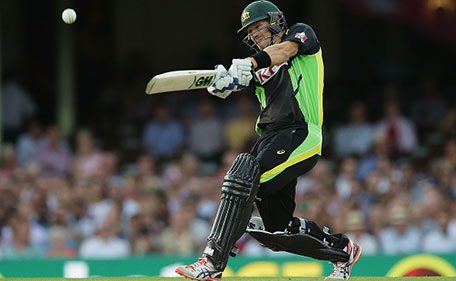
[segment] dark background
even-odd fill
[[[251,54],[236,32],[240,25],[240,12],[251,1],[151,1],[143,0],[123,1],[119,0],[73,1],[1,0],[2,74],[16,73],[39,107],[37,118],[44,123],[56,123],[57,71],[59,37],[57,31],[63,25],[64,31],[73,33],[75,70],[75,97],[76,127],[88,127],[98,132],[101,139],[111,136],[128,117],[125,113],[139,103],[145,104],[145,111],[162,97],[147,97],[144,93],[145,84],[154,74],[179,69],[210,69],[219,62],[229,66],[231,58],[244,57]],[[346,106],[352,99],[361,99],[369,105],[370,119],[377,119],[381,113],[381,91],[388,84],[395,83],[401,89],[400,98],[406,112],[409,101],[418,95],[419,81],[425,78],[433,79],[439,93],[445,95],[449,103],[454,103],[456,48],[456,14],[455,1],[410,0],[382,1],[365,0],[315,1],[274,1],[284,13],[289,23],[305,22],[314,28],[321,42],[325,64],[325,127],[330,128],[344,120]],[[61,19],[62,7],[73,7],[77,13],[77,22],[66,26]],[[184,98],[180,92],[174,99]],[[175,107],[176,115],[180,109]]]

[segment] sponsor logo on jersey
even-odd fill
[[[295,38],[298,38],[303,44],[306,41],[308,37],[306,36],[305,32],[301,32],[300,34],[298,31],[295,35]]]
[[[277,154],[281,155],[285,153],[286,151],[283,149],[281,149],[277,151]]]
[[[248,11],[244,11],[242,14],[241,19],[242,23],[246,20],[250,18],[250,13]]]
[[[272,66],[265,68],[260,69],[255,72],[256,76],[258,79],[261,85],[262,85],[265,83],[275,75],[283,65],[287,65],[289,63],[285,62],[284,63]]]

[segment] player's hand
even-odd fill
[[[236,85],[233,78],[226,69],[223,65],[216,65],[215,69],[217,72],[215,80],[213,84],[209,87],[207,89],[210,94],[217,96],[224,99],[231,94],[232,91],[235,90]]]
[[[239,89],[239,90],[248,86],[253,76],[252,75],[252,71],[253,67],[251,61],[247,59],[232,59],[232,64],[228,70],[229,74],[233,77],[234,81],[234,83],[238,85],[237,89]]]

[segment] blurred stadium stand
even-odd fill
[[[146,96],[144,90],[148,79],[160,72],[181,69],[211,68],[218,63],[229,65],[231,58],[247,56],[249,51],[236,35],[240,10],[250,1],[221,1],[216,10],[209,0],[173,2],[135,1],[49,1],[3,0],[0,5],[1,23],[2,114],[3,140],[0,163],[0,260],[15,258],[122,258],[155,254],[198,255],[204,244],[219,200],[221,179],[236,155],[249,149],[255,140],[254,123],[258,109],[254,95],[248,91],[220,100],[198,91]],[[456,254],[456,33],[456,1],[416,0],[333,0],[311,1],[274,1],[284,11],[289,23],[305,21],[314,27],[321,42],[326,66],[324,144],[322,160],[309,174],[298,179],[296,214],[330,227],[333,232],[346,232],[365,247],[365,255],[385,254],[390,255],[423,253]],[[74,128],[62,134],[58,103],[60,97],[58,76],[60,10],[63,3],[73,7],[79,15],[76,24],[63,27],[73,33],[74,85]],[[238,243],[243,256],[274,255],[244,236]]]

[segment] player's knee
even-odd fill
[[[253,216],[250,220],[248,226],[250,229],[259,230],[264,230],[272,233],[276,231],[284,231],[286,228],[288,223],[286,221],[285,223],[271,222],[267,219],[264,221],[261,217]]]
[[[248,226],[249,229],[258,230],[265,230],[264,224],[261,218],[261,217],[256,216],[252,216],[250,219]]]
[[[242,153],[236,157],[230,169],[224,178],[224,182],[222,188],[222,193],[231,195],[242,198],[247,201],[252,202],[254,200],[259,188],[260,168],[259,164],[255,157],[248,153]]]

